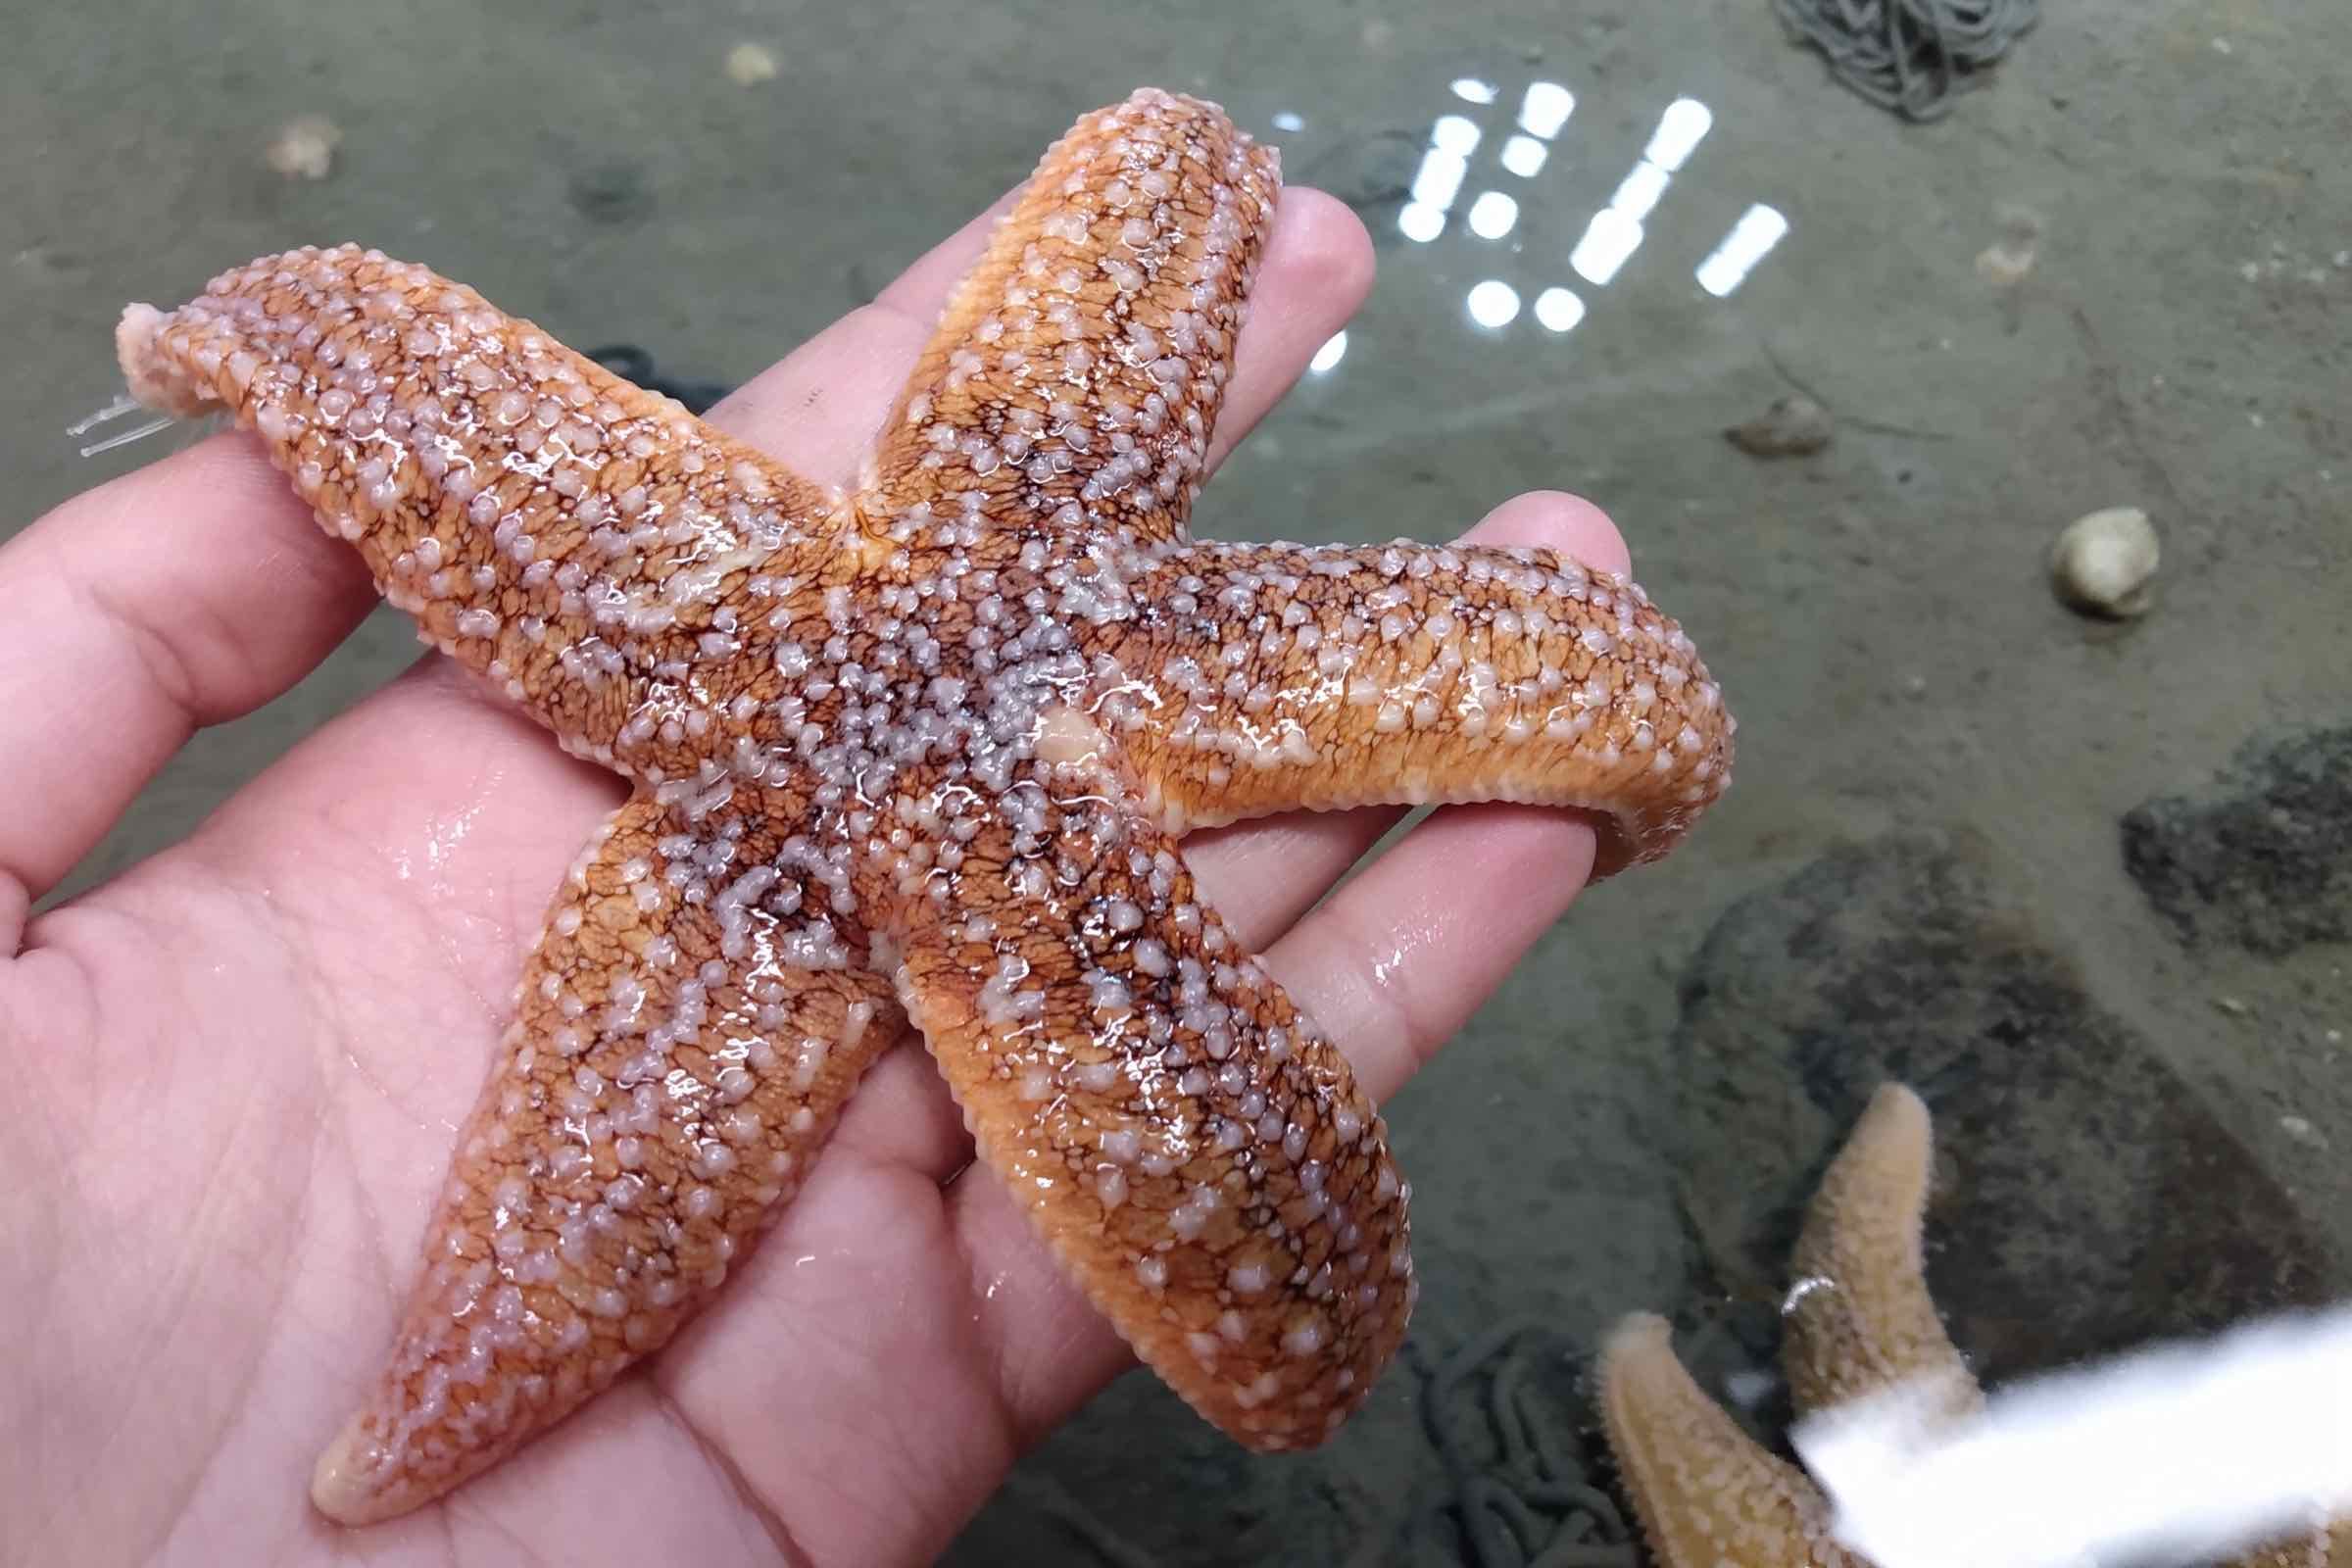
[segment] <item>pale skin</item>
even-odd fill
[[[1134,1362],[983,1166],[929,1057],[909,1039],[873,1068],[803,1191],[719,1302],[580,1415],[440,1503],[355,1535],[314,1512],[305,1490],[313,1457],[374,1372],[411,1275],[455,1127],[477,1094],[524,950],[579,846],[625,792],[436,654],[354,706],[233,797],[189,839],[36,920],[27,917],[194,730],[253,710],[297,683],[376,602],[359,557],[325,534],[246,435],[216,437],[65,503],[0,551],[0,1061],[10,1084],[0,1137],[13,1191],[0,1206],[0,1560],[425,1560],[923,1562],[940,1550],[1030,1446]],[[1575,812],[1506,806],[1447,807],[1325,905],[1315,903],[1399,812],[1297,813],[1191,836],[1184,852],[1212,905],[1347,1053],[1363,1087],[1384,1102],[1451,1037],[1584,886],[1595,839]],[[845,483],[995,215],[971,222],[860,309],[748,385],[709,417],[818,480]],[[1209,462],[1212,469],[1287,391],[1370,288],[1373,254],[1353,215],[1318,191],[1284,192]],[[1551,548],[1612,572],[1630,565],[1617,530],[1586,502],[1538,492],[1499,505],[1466,538]],[[1210,502],[1200,532],[1230,533]]]

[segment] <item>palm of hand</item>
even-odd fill
[[[503,1026],[524,945],[579,844],[623,793],[617,779],[573,761],[436,655],[340,717],[237,796],[192,839],[16,934],[24,907],[68,868],[192,727],[256,706],[299,679],[371,602],[356,558],[322,535],[242,438],[221,438],[69,504],[0,554],[0,600],[32,608],[0,641],[0,783],[28,804],[0,842],[0,1042],[22,1108],[9,1121],[20,1191],[0,1210],[0,1282],[14,1304],[0,1440],[31,1461],[0,1485],[10,1541],[30,1555],[68,1541],[88,1557],[325,1555],[340,1538],[309,1508],[301,1482],[388,1336],[451,1146]],[[567,1560],[690,1560],[716,1551],[870,1562],[924,1559],[950,1537],[1028,1443],[1089,1396],[1126,1358],[990,1178],[958,1179],[970,1146],[920,1046],[891,1052],[872,1072],[808,1184],[719,1304],[573,1421],[453,1497],[372,1534],[405,1557],[535,1553]],[[1591,834],[1565,813],[1475,807],[1440,812],[1373,874],[1307,911],[1396,813],[1354,812],[1196,836],[1187,857],[1217,905],[1384,1097],[1454,1029],[1572,897],[1591,860]],[[836,477],[868,433],[985,228],[977,221],[714,416],[820,477]],[[1369,287],[1369,247],[1344,208],[1294,189],[1276,224],[1213,462],[1280,397]],[[1623,564],[1607,522],[1565,497],[1533,496],[1501,508],[1477,537],[1563,547],[1604,566]],[[1527,892],[1499,910],[1480,885],[1503,863]]]

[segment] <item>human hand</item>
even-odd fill
[[[437,654],[348,710],[237,794],[188,840],[27,925],[29,905],[69,871],[191,732],[268,703],[319,662],[374,603],[359,557],[324,534],[248,436],[222,436],[68,502],[0,553],[0,1046],[13,1087],[7,1136],[16,1190],[0,1210],[0,1289],[11,1302],[0,1443],[17,1460],[0,1486],[8,1556],[30,1560],[319,1558],[359,1546],[414,1558],[929,1560],[1023,1451],[1132,1361],[972,1151],[937,1071],[910,1038],[871,1070],[808,1183],[721,1298],[671,1345],[549,1436],[441,1502],[354,1538],[311,1509],[310,1461],[376,1373],[462,1120],[506,1023],[513,977],[566,865],[625,791],[617,777],[563,757],[542,731]],[[1593,835],[1570,812],[1474,806],[1443,809],[1319,908],[1316,902],[1399,812],[1299,813],[1192,837],[1186,857],[1227,922],[1347,1053],[1365,1091],[1385,1100],[1463,1022],[1584,883]],[[815,479],[844,481],[986,232],[983,219],[710,416]],[[1209,462],[1226,456],[1362,301],[1373,266],[1361,225],[1331,198],[1295,188],[1284,194]],[[1544,493],[1506,502],[1470,535],[1487,543],[1544,544],[1612,571],[1627,564],[1614,529],[1582,502]]]

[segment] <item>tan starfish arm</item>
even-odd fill
[[[1105,641],[1116,663],[1101,671],[1101,712],[1145,780],[1150,806],[1176,830],[1294,808],[1500,800],[1590,808],[1605,814],[1601,872],[1661,856],[1729,783],[1735,725],[1689,639],[1632,584],[1544,550],[1413,546],[1344,548],[1200,543],[1166,553],[1125,589]]]
[[[1829,1537],[1827,1501],[1801,1470],[1763,1449],[1697,1387],[1671,1348],[1669,1325],[1657,1315],[1638,1314],[1621,1321],[1605,1343],[1598,1365],[1598,1396],[1607,1437],[1659,1568],[1869,1568]]]
[[[422,636],[490,680],[580,753],[657,780],[694,769],[686,726],[697,708],[723,707],[738,694],[718,688],[718,656],[739,641],[774,641],[777,614],[810,616],[845,515],[840,500],[692,416],[676,402],[639,389],[430,270],[347,246],[268,256],[215,278],[204,293],[169,315],[132,305],[118,327],[118,358],[137,399],[175,416],[224,411],[254,432],[326,530],[358,548],[388,602],[416,616]]]
[[[2225,1568],[2352,1568],[2352,1512],[2335,1518],[2331,1524],[2230,1559]]]
[[[1925,1279],[1924,1219],[1933,1169],[1933,1139],[1929,1108],[1909,1087],[1891,1083],[1879,1087],[1817,1189],[1792,1258],[1793,1279],[1785,1305],[1784,1363],[1798,1413],[1808,1413],[1912,1382],[1928,1392],[1940,1418],[1963,1416],[1982,1406],[1982,1393],[1943,1326]]]
[[[1794,1278],[1785,1309],[1784,1362],[1797,1410],[1806,1414],[1908,1383],[1917,1384],[1941,1419],[1961,1418],[1982,1408],[1984,1396],[1944,1329],[1924,1278],[1924,1216],[1933,1173],[1933,1133],[1929,1108],[1907,1085],[1887,1084],[1878,1089],[1817,1190],[1793,1255]],[[2344,1568],[2352,1563],[2352,1516],[2233,1559],[2230,1568]]]
[[[834,871],[775,842],[791,817],[750,833],[739,818],[694,817],[640,794],[622,806],[576,864],[523,971],[514,1022],[460,1145],[427,1234],[424,1269],[396,1333],[385,1372],[317,1466],[312,1494],[323,1513],[350,1524],[391,1517],[428,1501],[488,1467],[606,1387],[623,1368],[663,1345],[725,1279],[730,1265],[797,1187],[866,1064],[905,1028],[886,982],[866,972],[863,938],[829,912]]]
[[[1279,183],[1277,155],[1236,128],[1214,106],[1150,89],[1081,119],[1047,154],[956,293],[883,431],[859,508],[872,534],[951,552],[1012,555],[1023,544],[1021,523],[1069,529],[1084,521],[1123,544],[1162,542],[1180,533],[1200,481]]]
[[[1319,1445],[1359,1404],[1401,1342],[1415,1288],[1407,1247],[1407,1192],[1385,1147],[1385,1127],[1340,1053],[1202,903],[1170,838],[1141,815],[1091,752],[1065,768],[1031,763],[1010,792],[964,818],[976,826],[952,873],[913,895],[906,918],[900,993],[958,1100],[979,1148],[1098,1307],[1174,1391],[1231,1437],[1259,1451]],[[1049,755],[1076,750],[1080,721],[1060,714],[1042,743]]]

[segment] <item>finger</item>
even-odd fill
[[[1443,808],[1266,953],[1265,962],[1278,977],[1297,975],[1318,1024],[1344,1046],[1360,1084],[1377,1102],[1393,1094],[1460,1028],[1564,911],[1589,879],[1596,841],[1592,822],[1577,813],[1532,807],[1494,804]]]
[[[1211,903],[1253,950],[1262,950],[1284,934],[1354,863],[1408,813],[1403,808],[1376,808],[1341,812],[1295,812],[1200,833],[1185,840],[1185,858]],[[1597,569],[1623,573],[1631,565],[1625,542],[1605,514],[1588,501],[1558,492],[1532,492],[1512,498],[1492,511],[1455,543],[1554,548]]]
[[[1010,191],[912,264],[870,303],[850,313],[713,405],[705,417],[785,460],[806,476],[823,485],[854,485],[862,458],[958,279],[982,253],[990,233],[1018,195]]]
[[[1283,192],[1237,349],[1233,380],[1206,454],[1206,471],[1210,474],[1304,373],[1315,352],[1351,319],[1371,290],[1376,264],[1369,235],[1351,209],[1327,193],[1307,187],[1289,187]]]
[[[285,482],[242,436],[204,442],[62,504],[0,552],[0,796],[22,806],[0,817],[0,882],[15,879],[33,900],[66,875],[193,730],[246,713],[290,688],[355,627],[373,603],[367,573],[355,552],[324,535]]]
[[[1454,1034],[1585,886],[1596,843],[1590,823],[1572,812],[1501,804],[1442,808],[1302,920],[1298,916],[1395,818],[1395,813],[1353,812],[1323,836],[1287,821],[1261,849],[1241,826],[1199,853],[1188,840],[1185,856],[1222,916],[1263,954],[1266,966],[1345,1053],[1366,1093],[1385,1100]],[[995,1180],[958,1180],[949,1195],[956,1230],[990,1291],[983,1322],[1017,1424],[1032,1435],[1055,1425],[1133,1359],[1116,1335],[1068,1281],[1019,1208]],[[1610,571],[1630,565],[1622,539],[1599,510],[1572,496],[1540,492],[1505,502],[1464,538],[1483,543],[1549,546]]]
[[[854,312],[713,408],[710,418],[780,457],[819,483],[853,485],[863,455],[926,344],[955,285],[980,255],[994,226],[1013,198],[1008,195],[915,263],[871,304]],[[1235,368],[1207,456],[1210,472],[1302,375],[1315,351],[1350,318],[1370,289],[1374,264],[1369,238],[1350,209],[1321,191],[1297,186],[1283,191],[1250,297],[1250,314],[1236,348]]]
[[[1486,805],[1443,809],[1264,956],[1269,969],[1346,1051],[1363,1088],[1377,1100],[1391,1094],[1454,1034],[1583,887],[1596,844],[1592,827],[1570,814],[1534,808]],[[1021,1433],[1032,1438],[1059,1424],[1110,1378],[1134,1364],[1132,1353],[1058,1266],[1051,1250],[999,1181],[958,1180],[949,1194],[956,1231],[989,1288],[981,1327],[994,1347],[1006,1405]],[[1496,900],[1496,887],[1513,889],[1514,897]]]
[[[1460,1027],[1538,938],[1557,920],[1590,876],[1596,837],[1589,817],[1575,811],[1497,804],[1441,808],[1381,858],[1264,951],[1275,975],[1305,989],[1303,1002],[1329,1036],[1341,1042],[1363,1088],[1376,1100],[1385,1099]],[[1614,525],[1592,504],[1558,492],[1537,492],[1504,503],[1474,531],[1482,543],[1553,547],[1605,571],[1629,572],[1631,557]]]

